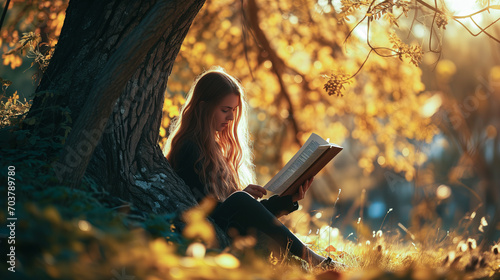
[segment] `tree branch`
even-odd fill
[[[499,43],[500,43],[500,40],[496,38],[492,35],[487,32],[486,33],[486,29],[490,27],[494,24],[500,20],[500,17],[485,28],[483,28],[478,24],[475,22],[473,18],[470,18],[471,20],[481,31],[475,34],[460,21],[458,20],[454,20],[464,27],[471,35],[475,37],[481,34],[481,33],[485,33],[489,38]]]
[[[249,0],[248,3],[249,26],[254,33],[257,40],[261,47],[269,54],[269,58],[272,63],[272,68],[278,80],[281,89],[280,93],[285,99],[288,105],[289,109],[289,119],[291,120],[294,131],[295,141],[298,145],[302,146],[302,141],[298,137],[300,130],[294,116],[294,107],[287,89],[285,84],[282,78],[284,72],[283,68],[285,64],[281,58],[277,54],[271,46],[270,43],[265,34],[258,24],[258,13],[257,15],[259,9],[255,0]]]

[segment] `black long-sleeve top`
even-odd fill
[[[180,145],[182,145],[178,152],[180,156],[176,157],[177,162],[171,164],[172,165],[177,174],[181,177],[190,188],[197,201],[199,202],[207,196],[209,195],[208,187],[201,181],[199,176],[195,170],[195,165],[199,157],[200,153],[198,146],[192,140],[186,140]],[[263,199],[260,201],[264,207],[277,217],[288,214],[298,209],[298,203],[292,201],[292,196],[282,196],[274,195],[267,199]],[[217,207],[223,202],[218,201]]]

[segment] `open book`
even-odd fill
[[[306,142],[294,156],[289,161],[264,187],[266,189],[282,196],[295,194],[300,186],[308,179],[314,176],[344,148],[330,143],[313,132]]]

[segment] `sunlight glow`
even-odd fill
[[[228,269],[234,269],[239,267],[240,265],[240,263],[238,259],[232,255],[228,253],[224,253],[215,257],[215,260],[217,264],[221,267]]]
[[[470,0],[445,0],[446,7],[455,15],[459,16],[471,14],[480,8],[477,2],[478,1]]]
[[[421,109],[421,115],[424,117],[431,117],[439,108],[442,104],[442,100],[440,95],[436,94],[434,95],[428,99],[424,106]]]
[[[426,28],[425,26],[419,23],[415,23],[415,24],[412,30],[414,35],[418,38],[423,38],[425,37],[427,33]]]
[[[333,0],[332,3],[332,4],[334,8],[336,13],[341,13],[342,10],[341,9],[342,5],[341,0]]]
[[[338,238],[340,234],[340,230],[337,228],[333,228],[331,232],[331,237],[336,238]]]
[[[485,217],[482,217],[481,220],[481,225],[484,226],[488,226],[488,222],[487,222]]]
[[[436,196],[437,194],[438,199],[442,200],[448,198],[451,194],[451,190],[448,186],[444,185],[440,185],[437,189],[436,192]]]
[[[468,238],[467,241],[467,246],[469,250],[473,250],[477,248],[477,244],[476,240],[472,238]]]
[[[353,31],[354,36],[361,40],[366,40],[367,36],[368,38],[367,27],[367,23],[365,22],[363,22],[358,25],[358,28],[355,28]],[[352,17],[350,16],[348,16],[349,20],[347,21],[353,22],[350,18]]]
[[[196,242],[191,244],[188,246],[186,254],[195,258],[202,258],[205,256],[206,250],[205,246],[201,243]]]
[[[486,129],[486,136],[491,139],[495,138],[497,135],[497,129],[492,125],[488,125],[488,127]]]
[[[91,228],[91,224],[84,220],[79,220],[78,225],[80,229],[80,230],[85,231],[89,231]]]
[[[386,163],[386,160],[384,156],[379,156],[377,159],[377,163],[382,166]]]

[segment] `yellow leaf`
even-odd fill
[[[325,250],[327,252],[336,252],[337,250],[333,245],[329,245]]]
[[[51,206],[48,207],[43,210],[43,214],[47,220],[54,224],[59,224],[61,221],[61,217],[59,213],[55,207]]]
[[[215,206],[216,202],[212,199],[207,198],[201,202],[199,206],[190,209],[183,214],[183,217],[186,222],[186,226],[183,231],[184,236],[189,239],[200,239],[206,243],[209,248],[215,241],[216,243],[215,231],[211,223],[206,218],[208,214],[212,211]]]
[[[269,260],[272,265],[277,265],[278,263],[278,258],[277,258],[273,256],[273,252],[272,251],[269,257]]]
[[[228,269],[234,269],[239,267],[240,265],[240,263],[238,259],[232,255],[227,253],[225,253],[218,255],[215,259],[216,263],[221,267]]]

